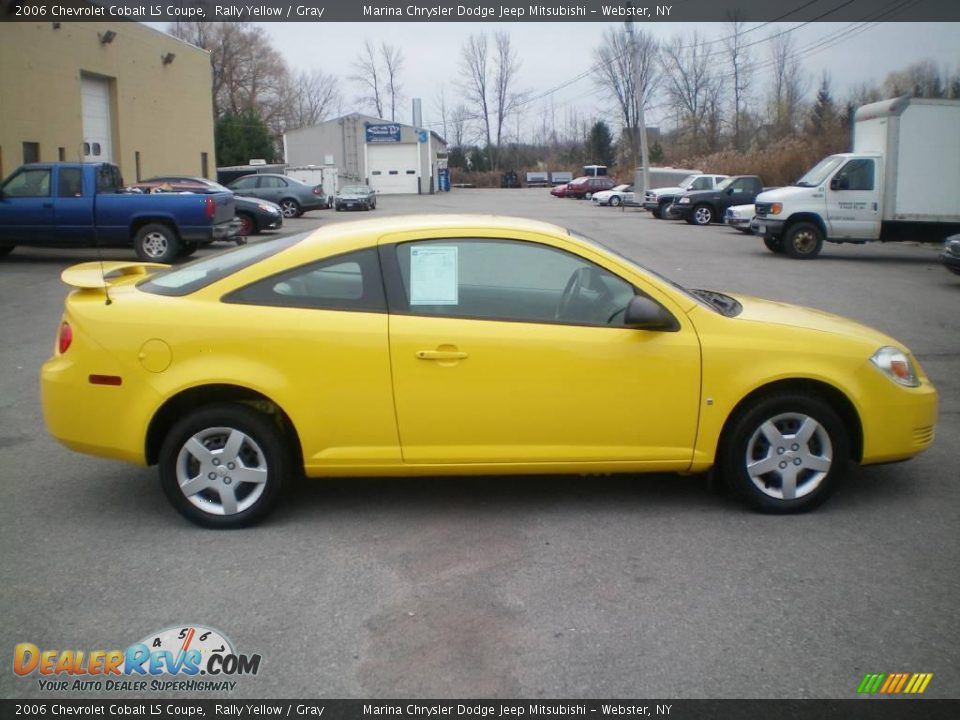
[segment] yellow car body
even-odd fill
[[[334,225],[268,254],[186,294],[166,295],[144,290],[161,267],[135,263],[90,263],[65,270],[64,281],[73,286],[62,318],[72,337],[63,353],[58,346],[41,371],[42,406],[49,433],[73,450],[144,465],[157,463],[170,428],[205,404],[236,402],[271,419],[292,458],[311,477],[336,476],[626,472],[703,472],[715,466],[732,423],[753,401],[775,394],[818,398],[842,421],[851,459],[866,465],[914,457],[933,442],[938,400],[933,386],[906,348],[884,334],[832,314],[749,297],[723,296],[741,307],[733,317],[615,253],[552,225],[514,218],[439,216],[399,217]],[[617,277],[673,318],[674,327],[656,329],[562,321],[529,322],[488,317],[465,317],[420,313],[414,305],[388,309],[297,307],[226,301],[254,285],[322,260],[374,249],[382,261],[398,248],[432,248],[464,265],[467,249],[499,247],[500,241],[555,251],[592,266],[582,277],[598,288],[576,287],[576,302],[587,304],[604,289],[591,272],[618,290]],[[898,348],[907,359],[915,386],[900,384],[870,360],[882,348]],[[183,279],[195,263],[172,270]],[[444,243],[463,241],[457,256]],[[267,286],[288,293],[289,281]],[[571,300],[569,282],[559,304]]]

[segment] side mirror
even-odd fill
[[[845,176],[834,176],[830,182],[830,189],[834,191],[841,190],[845,190],[849,189],[849,178]]]
[[[734,189],[733,187],[726,189],[726,193],[727,195],[731,195],[734,193]]]
[[[624,322],[625,326],[638,329],[673,331],[679,330],[679,325],[674,317],[661,306],[647,297],[637,295],[631,299],[625,311]]]

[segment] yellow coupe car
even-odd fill
[[[247,245],[174,268],[137,262],[86,263],[64,270],[63,279],[70,287],[54,353],[41,370],[41,394],[46,425],[54,437],[73,450],[158,467],[163,489],[176,509],[197,524],[219,528],[250,525],[274,508],[286,480],[302,471],[307,477],[628,472],[700,473],[715,467],[741,499],[758,510],[783,513],[811,509],[833,492],[851,460],[870,465],[907,459],[932,445],[937,411],[937,393],[907,348],[878,331],[824,312],[758,299],[682,287],[595,242],[556,226],[515,218],[450,215],[342,223],[300,236]]]

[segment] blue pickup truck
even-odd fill
[[[119,167],[105,163],[34,163],[21,166],[0,184],[0,256],[6,255],[18,245],[58,247],[133,246],[139,258],[145,261],[168,263],[178,257],[192,254],[199,246],[221,239],[227,239],[233,230],[234,200],[232,193],[194,194],[136,194],[123,192]]]

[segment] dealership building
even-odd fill
[[[182,174],[211,176],[215,173],[211,67],[209,53],[140,23],[99,21],[71,22],[0,22],[0,177],[8,175],[22,163],[41,161],[108,161],[119,165],[124,179],[129,182],[160,174]]]
[[[310,166],[336,168],[339,184],[362,181],[381,194],[424,194],[436,192],[438,188],[438,171],[446,166],[447,144],[437,133],[414,125],[407,125],[357,113],[352,113],[317,125],[286,132],[283,139],[285,160],[288,167],[306,167]]]

